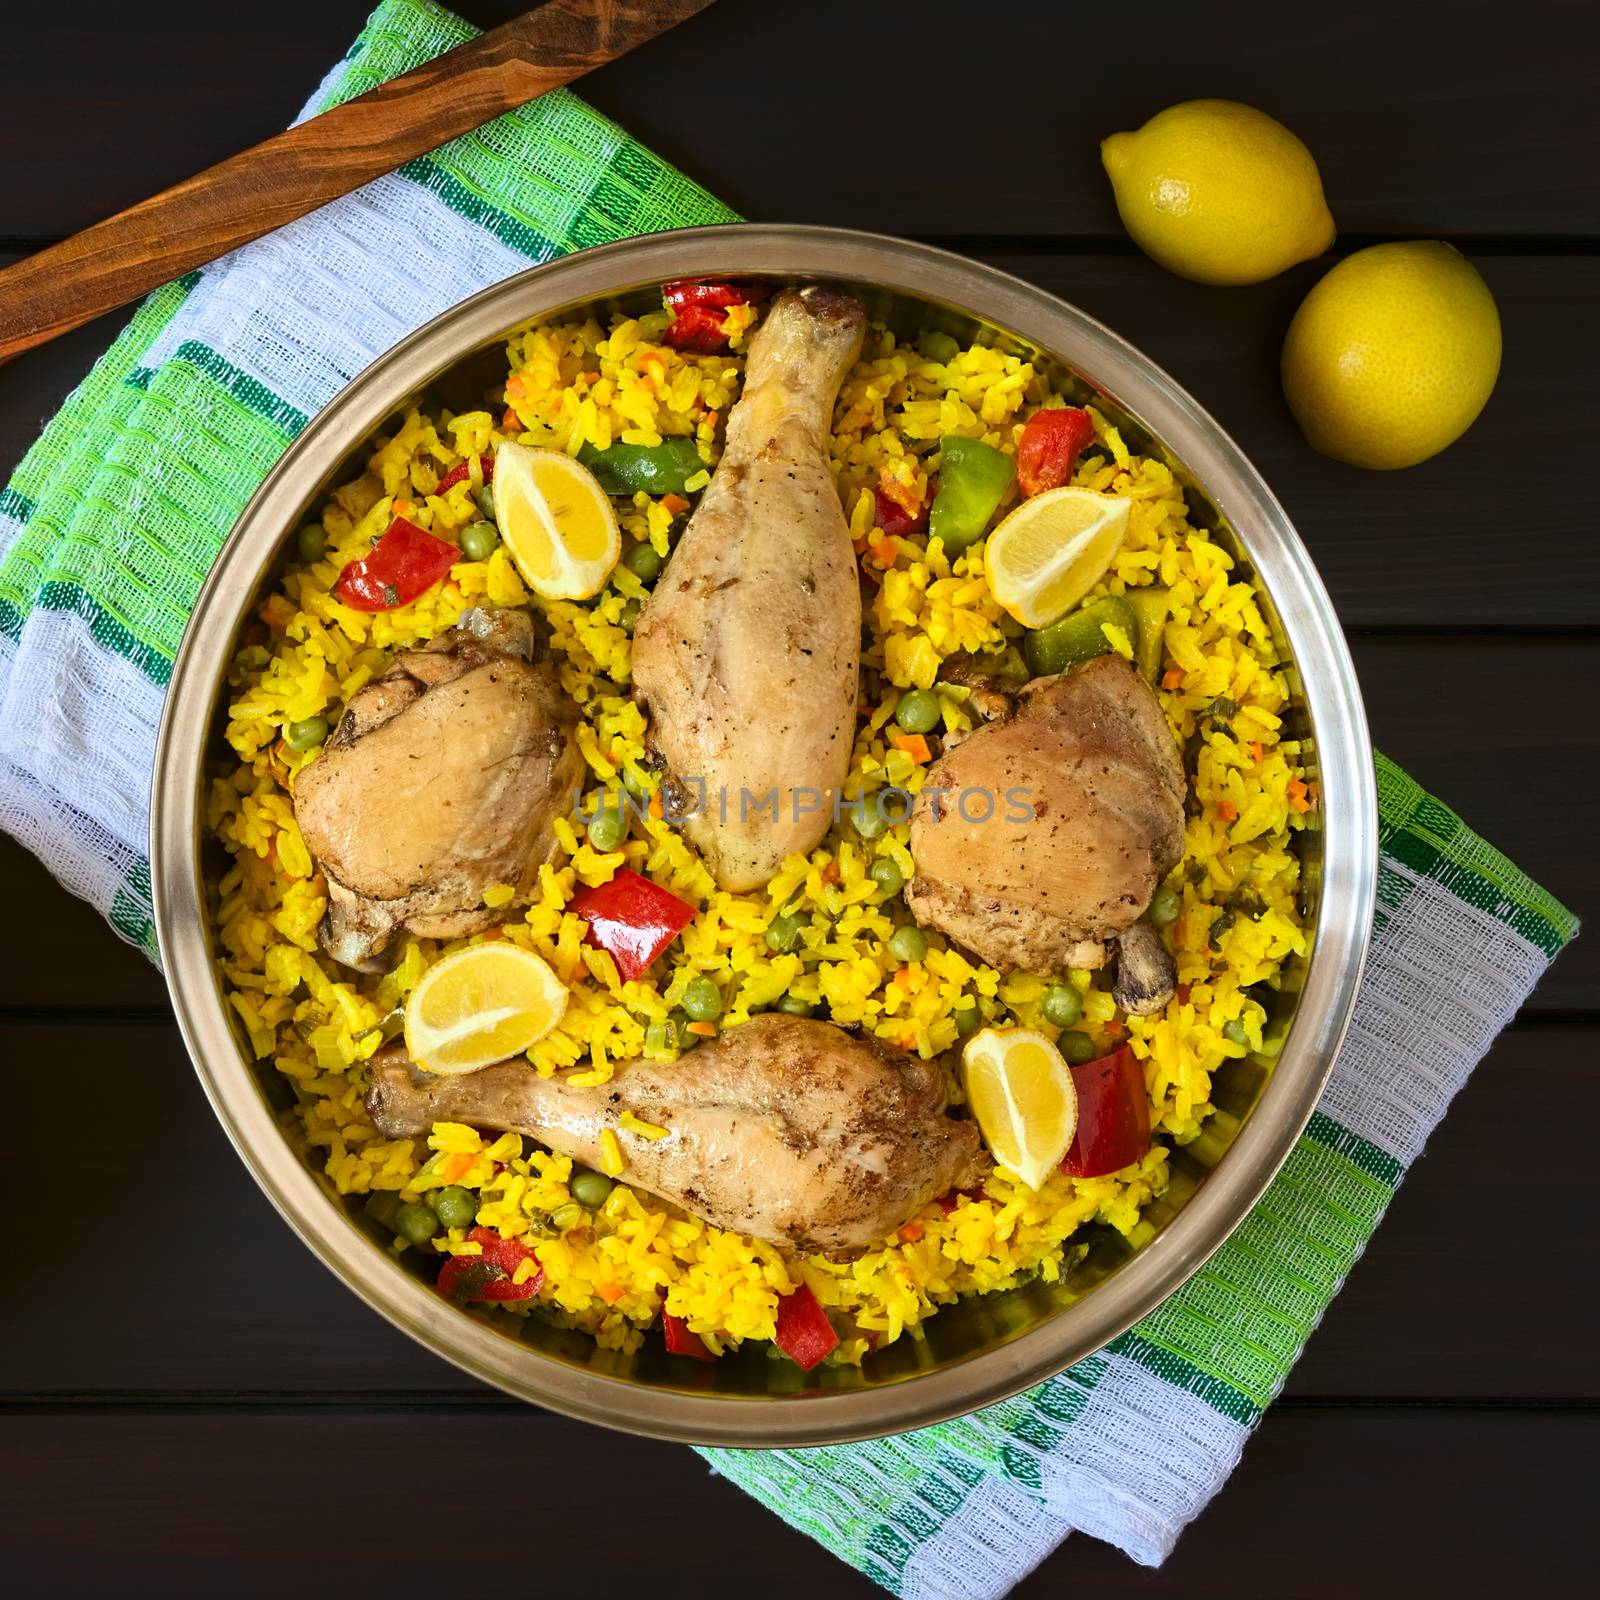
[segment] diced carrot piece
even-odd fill
[[[521,398],[525,392],[524,382],[520,373],[514,372],[505,380],[504,391],[509,398]]]
[[[899,552],[898,546],[891,539],[883,538],[871,542],[870,547],[872,553],[885,568],[893,566]]]
[[[1161,680],[1161,688],[1171,691],[1176,689],[1184,682],[1185,674],[1182,669],[1174,667],[1167,670]]]
[[[898,1237],[903,1243],[910,1244],[917,1242],[925,1235],[926,1228],[924,1223],[914,1220],[903,1225],[898,1231]]]
[[[596,1284],[596,1293],[609,1305],[614,1305],[627,1293],[624,1285],[614,1283]]]
[[[687,1031],[701,1037],[715,1037],[717,1030],[715,1023],[704,1021],[692,1021],[687,1024]]]
[[[474,1159],[470,1153],[458,1152],[441,1164],[440,1171],[447,1183],[454,1183],[470,1169]]]
[[[664,508],[674,515],[680,514],[689,508],[690,502],[685,498],[675,493],[670,492],[661,498]]]
[[[1238,813],[1236,805],[1230,801],[1220,801],[1217,807],[1217,812],[1220,819],[1225,822],[1230,823],[1237,819]]]
[[[901,988],[910,989],[913,979],[912,970],[908,965],[897,970],[893,976],[892,981]]]
[[[822,869],[821,878],[824,884],[834,884],[840,881],[840,870],[836,862],[831,861]]]
[[[509,431],[519,431],[521,426],[520,421],[516,413],[512,408],[508,407],[503,414],[502,421],[502,427]]]
[[[931,759],[931,751],[925,736],[921,734],[903,734],[892,737],[891,743],[911,757],[918,765],[926,765]]]
[[[1258,766],[1264,762],[1264,747],[1260,741],[1251,741],[1249,747],[1252,753],[1254,763]]]

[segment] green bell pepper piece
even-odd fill
[[[930,511],[928,537],[941,539],[948,555],[963,551],[983,537],[991,519],[1015,476],[1015,465],[1009,456],[987,444],[960,436],[946,436],[941,439],[941,463],[939,469],[939,487]]]
[[[1113,647],[1103,632],[1102,624],[1109,623],[1123,629],[1136,648],[1140,637],[1138,616],[1126,597],[1108,596],[1094,602],[1041,629],[1030,632],[1024,638],[1023,653],[1034,676],[1054,675],[1077,663],[1111,652]]]
[[[1146,586],[1127,589],[1125,597],[1137,618],[1138,630],[1135,645],[1135,665],[1148,682],[1154,683],[1160,674],[1164,628],[1170,609],[1170,590],[1160,586]]]
[[[592,472],[601,486],[609,495],[630,497],[639,490],[652,495],[686,492],[688,480],[707,470],[691,437],[679,436],[666,439],[658,446],[616,444],[602,451],[587,443],[580,448],[577,459]]]

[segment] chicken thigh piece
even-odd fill
[[[602,1086],[580,1087],[514,1062],[455,1077],[421,1073],[397,1044],[374,1055],[367,1110],[387,1137],[421,1136],[438,1119],[518,1132],[592,1167],[602,1164],[601,1131],[613,1130],[628,1162],[622,1181],[678,1205],[714,1225],[802,1253],[853,1254],[882,1241],[930,1199],[978,1180],[985,1166],[975,1124],[946,1117],[946,1082],[939,1067],[815,1020],[767,1012],[720,1035],[677,1063],[633,1062]],[[660,1139],[629,1132],[619,1121],[625,1112],[668,1132]]]
[[[841,382],[860,354],[867,319],[858,301],[834,289],[812,287],[780,293],[751,342],[743,393],[730,412],[724,454],[660,581],[635,624],[632,680],[652,719],[651,737],[685,798],[686,830],[724,888],[742,892],[765,885],[789,854],[810,851],[828,828],[836,791],[847,775],[854,733],[861,623],[858,568],[828,460],[831,415]]]
[[[429,938],[456,938],[483,930],[506,913],[483,905],[483,890],[505,882],[523,891],[555,847],[552,823],[581,780],[583,763],[573,735],[578,715],[548,662],[537,662],[532,618],[525,612],[482,609],[466,612],[458,624],[422,646],[398,653],[389,672],[354,695],[320,756],[298,775],[294,798],[296,822],[327,883],[329,906],[319,935],[330,956],[345,965],[368,968],[402,930]]]
[[[1157,931],[1141,919],[1158,884],[1184,852],[1184,778],[1177,747],[1153,691],[1121,657],[1106,654],[1057,676],[1038,679],[994,707],[998,714],[933,764],[913,812],[910,845],[916,870],[905,897],[918,923],[938,928],[1002,971],[1099,967],[1109,958],[1108,942],[1119,947],[1115,999],[1128,1011],[1144,1015],[1164,1008],[1176,980],[1172,958]]]

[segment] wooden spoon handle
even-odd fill
[[[630,50],[707,7],[713,0],[550,0],[547,4],[304,123],[0,272],[0,362],[81,324],[326,204],[408,161]]]

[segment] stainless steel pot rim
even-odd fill
[[[243,512],[204,586],[175,665],[156,751],[152,798],[152,886],[160,945],[179,1025],[211,1105],[251,1173],[308,1246],[376,1311],[463,1370],[506,1391],[570,1415],[646,1436],[739,1447],[811,1445],[874,1437],[951,1418],[1012,1395],[1102,1348],[1183,1284],[1238,1225],[1288,1156],[1317,1102],[1350,1017],[1369,935],[1376,888],[1377,814],[1370,745],[1352,663],[1328,596],[1287,516],[1242,451],[1189,395],[1130,345],[1078,310],[1015,278],[929,246],[841,229],[745,224],[653,235],[588,250],[517,275],[466,300],[402,341],[341,391],[282,456]],[[198,852],[198,808],[209,719],[241,616],[312,484],[322,481],[404,398],[445,367],[521,323],[567,306],[675,278],[740,274],[839,279],[872,285],[982,318],[1054,354],[1116,399],[1187,466],[1238,532],[1284,623],[1316,735],[1324,827],[1321,914],[1296,1020],[1265,1093],[1223,1161],[1157,1238],[1091,1294],[999,1347],[887,1385],[764,1398],[710,1396],[586,1372],[522,1347],[451,1307],[365,1241],[287,1144],[231,1033],[209,954]]]

